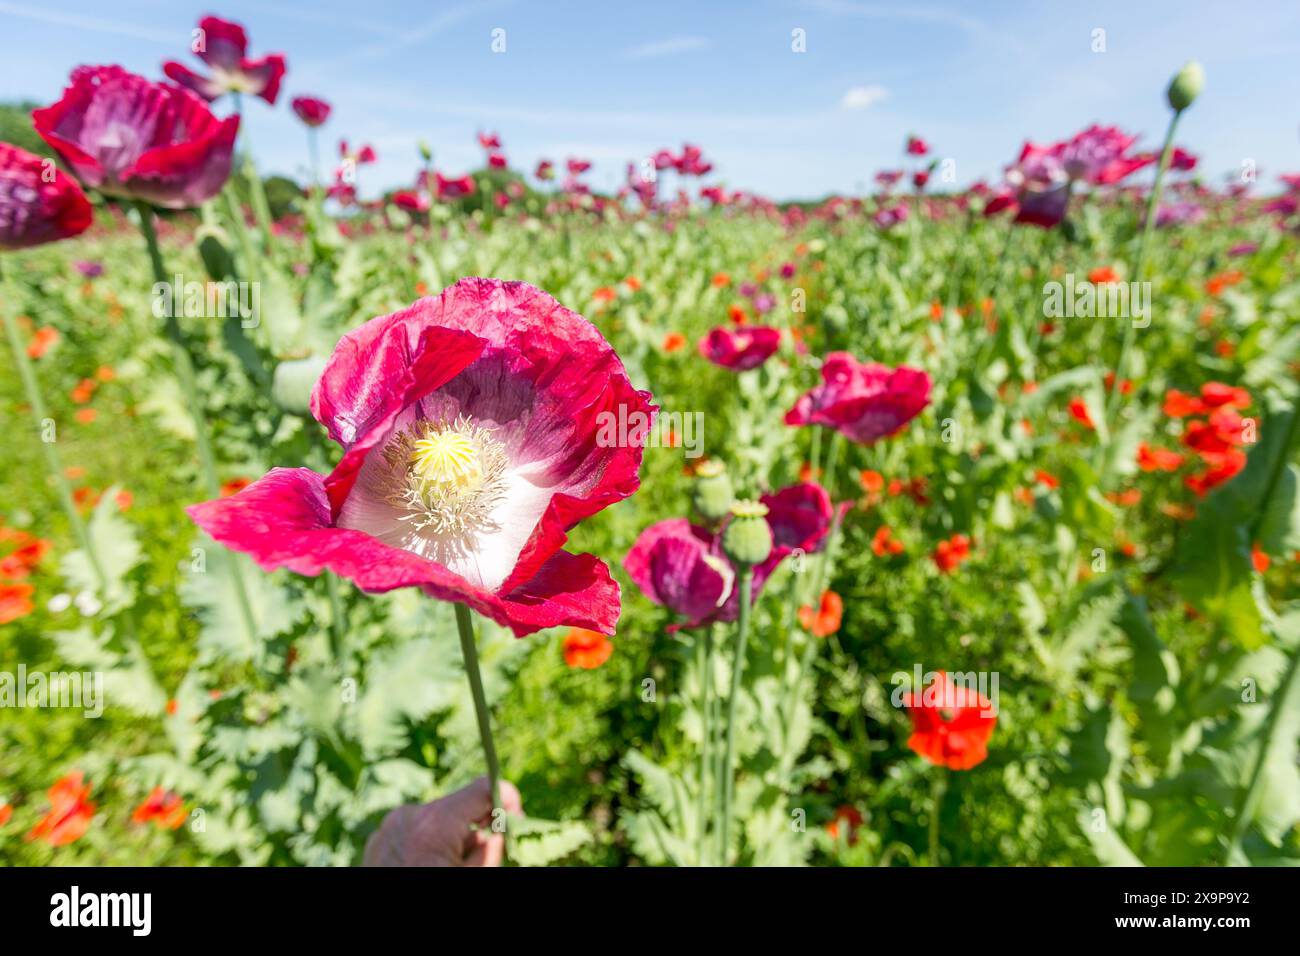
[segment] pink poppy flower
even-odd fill
[[[478,135],[478,142],[483,149],[490,151],[499,150],[502,145],[499,136],[495,133],[484,133],[480,132]]]
[[[928,184],[930,176],[930,171],[922,169],[913,173],[912,182],[915,189],[922,190]]]
[[[308,127],[315,128],[324,124],[330,115],[331,107],[329,103],[319,98],[307,96],[300,96],[294,98],[291,102],[292,109],[301,121]]]
[[[836,352],[828,355],[822,365],[823,382],[803,395],[785,417],[786,425],[820,425],[834,428],[852,441],[869,444],[898,432],[929,404],[931,381],[927,372],[904,366],[893,369],[874,363],[859,363],[850,353]]]
[[[701,149],[691,144],[684,144],[681,155],[676,158],[675,163],[676,170],[683,175],[690,175],[703,176],[712,170],[712,164],[704,160]]]
[[[1094,186],[1109,185],[1117,183],[1132,173],[1156,161],[1152,154],[1128,155],[1128,151],[1138,138],[1124,133],[1117,127],[1103,127],[1094,124],[1060,146],[1060,159],[1069,178],[1083,180]]]
[[[197,95],[173,85],[155,83],[116,66],[80,66],[71,73],[70,84],[56,104],[32,112],[35,130],[56,150],[83,184],[110,195],[143,200],[164,208],[194,207],[218,194],[229,175],[239,123],[237,115],[219,121]]]
[[[540,181],[547,182],[553,180],[555,175],[554,165],[550,160],[542,160],[537,163],[534,175]]]
[[[497,152],[489,153],[488,160],[488,164],[490,168],[497,169],[506,169],[508,164],[506,157],[501,153]]]
[[[647,598],[684,618],[669,627],[669,631],[696,627],[716,621],[735,621],[739,611],[739,596],[734,587],[740,576],[722,552],[720,529],[716,534],[680,518],[659,522],[644,529],[624,559],[624,570]],[[826,489],[814,482],[802,482],[761,497],[768,510],[767,520],[773,535],[773,549],[767,560],[754,568],[750,601],[756,601],[765,583],[782,561],[797,550],[810,554],[820,549],[829,533],[835,512]],[[849,504],[844,502],[839,509],[842,514]]]
[[[887,230],[906,221],[909,216],[909,207],[903,203],[898,203],[894,205],[878,209],[874,215],[873,220],[878,228]]]
[[[1189,172],[1194,170],[1198,164],[1199,158],[1181,147],[1175,147],[1171,154],[1170,169],[1181,172]],[[1153,161],[1158,160],[1158,156],[1154,156]]]
[[[566,163],[567,170],[571,176],[578,176],[588,171],[592,165],[590,161],[579,158],[569,158]]]
[[[371,164],[377,161],[377,154],[373,147],[367,144],[356,150],[350,149],[348,140],[341,140],[339,146],[339,154],[342,159],[349,160],[355,165]]]
[[[653,159],[656,170],[663,171],[677,166],[678,160],[670,150],[662,149],[655,153]]]
[[[907,154],[915,156],[926,156],[929,152],[929,145],[922,138],[912,135],[907,138],[905,150]]]
[[[760,366],[778,350],[780,342],[780,332],[775,328],[759,326],[745,326],[736,328],[724,327],[713,328],[699,343],[698,348],[702,356],[717,365],[738,372],[750,370]]]
[[[199,21],[201,48],[193,50],[211,70],[210,77],[197,73],[177,61],[164,61],[163,71],[169,79],[211,101],[226,93],[246,93],[259,97],[274,106],[286,68],[285,56],[276,53],[255,60],[247,57],[247,38],[242,25],[208,15]]]
[[[91,206],[75,180],[58,170],[51,161],[0,141],[0,249],[24,248],[74,236],[86,230],[94,220]]]
[[[475,184],[473,178],[467,175],[457,178],[448,178],[439,173],[435,173],[435,193],[438,201],[452,201],[473,194],[475,190]]]
[[[725,205],[729,202],[729,198],[724,187],[718,186],[702,187],[699,194],[701,198],[707,200],[714,206],[721,206]]]
[[[187,509],[198,525],[228,547],[248,553],[265,569],[284,567],[309,576],[328,568],[374,593],[412,585],[434,598],[461,603],[521,635],[562,624],[612,634],[619,614],[619,588],[599,558],[562,551],[569,527],[637,491],[643,441],[602,442],[606,417],[649,425],[654,409],[648,393],[634,390],[616,353],[588,321],[526,283],[471,277],[398,313],[374,319],[342,338],[313,392],[310,410],[346,452],[328,477],[305,468],[278,468],[238,493]]]
[[[1026,142],[1016,163],[1007,170],[1006,183],[1014,193],[1016,210],[1015,222],[1051,228],[1059,224],[1064,218],[1068,208],[1070,192],[1070,179],[1061,157],[1063,148],[1061,144],[1045,147]],[[988,215],[1005,208],[1005,194],[1002,201],[996,199],[989,204],[997,208],[985,210]]]
[[[393,193],[392,198],[393,203],[406,211],[420,213],[427,212],[430,208],[431,202],[427,193],[420,190],[401,190]]]

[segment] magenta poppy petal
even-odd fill
[[[259,59],[240,61],[239,70],[249,82],[254,93],[269,104],[274,105],[278,96],[281,83],[286,71],[286,60],[282,54],[270,54]]]
[[[353,581],[363,590],[377,593],[407,586],[418,586],[434,598],[463,603],[522,636],[550,626],[576,626],[613,634],[620,607],[618,587],[601,561],[589,555],[556,554],[527,584],[500,595],[477,588],[437,563],[405,550],[390,547],[360,531],[334,527],[322,476],[308,469],[279,468],[233,496],[192,505],[186,513],[217,542],[249,555],[266,571],[281,567],[313,577],[326,568]]]
[[[194,51],[209,66],[231,72],[235,71],[246,54],[248,42],[245,30],[240,24],[213,16],[205,16],[198,22],[200,33],[198,38],[202,41]]]
[[[226,92],[225,88],[214,80],[192,70],[178,61],[165,61],[162,68],[165,75],[175,83],[194,92],[209,102],[214,100]]]

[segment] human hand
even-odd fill
[[[500,866],[504,854],[505,834],[491,831],[493,807],[488,779],[484,776],[452,794],[425,804],[404,805],[391,810],[367,842],[363,858],[364,866]],[[503,780],[498,783],[502,808],[509,814],[522,815],[521,797],[515,785]]]

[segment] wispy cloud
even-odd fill
[[[509,4],[509,0],[479,2],[458,4],[445,9],[423,22],[403,31],[399,37],[353,48],[341,55],[326,60],[314,61],[305,64],[305,73],[327,75],[337,67],[367,61],[384,59],[410,47],[415,46],[462,23],[470,18],[498,10]],[[490,36],[486,31],[481,38],[485,49],[490,41]]]
[[[712,42],[706,37],[695,35],[681,35],[657,41],[647,42],[626,51],[627,58],[636,60],[657,58],[707,50],[712,47]]]
[[[841,101],[841,108],[848,110],[864,110],[887,99],[889,93],[884,87],[877,85],[855,86],[846,91]]]
[[[175,30],[155,30],[122,22],[59,12],[41,7],[0,1],[0,12],[17,17],[90,32],[131,37],[137,39],[174,45],[179,43]]]

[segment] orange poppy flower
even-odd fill
[[[686,338],[681,332],[670,332],[665,335],[662,344],[662,350],[666,353],[671,353],[680,350],[686,343]]]
[[[825,590],[822,595],[819,606],[816,610],[810,606],[800,607],[799,620],[801,626],[815,637],[822,638],[838,632],[842,623],[843,602],[841,597],[833,590]]]
[[[613,645],[607,636],[595,631],[579,628],[570,628],[563,639],[563,653],[566,664],[571,668],[584,669],[595,669],[607,661],[612,654]]]
[[[51,807],[26,836],[27,841],[42,840],[55,847],[66,845],[80,838],[87,830],[96,810],[96,804],[88,800],[91,790],[90,785],[84,784],[82,771],[74,771],[61,778],[46,792]]]
[[[186,814],[182,798],[178,795],[165,790],[162,786],[156,786],[142,803],[132,813],[132,822],[138,824],[154,823],[158,828],[176,830],[185,822]]]
[[[30,614],[34,609],[34,605],[30,599],[35,587],[29,584],[22,584],[0,583],[0,624],[6,624]]]

